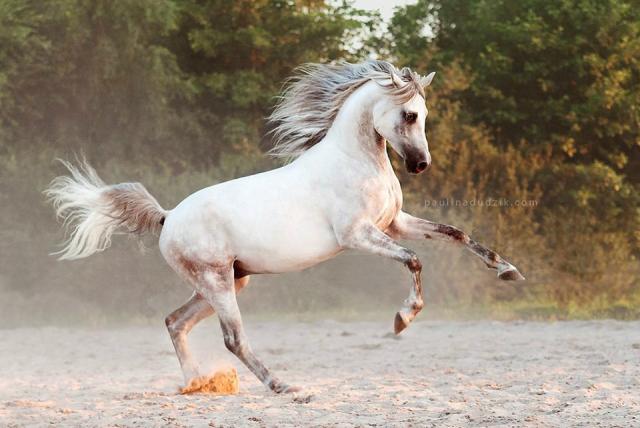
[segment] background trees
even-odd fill
[[[169,207],[199,187],[277,165],[262,154],[268,145],[263,122],[283,82],[295,66],[307,61],[359,60],[373,54],[422,71],[438,71],[427,101],[431,111],[427,129],[436,167],[425,177],[402,176],[407,206],[415,212],[462,226],[522,264],[529,281],[523,285],[500,284],[461,252],[431,245],[417,245],[429,259],[429,301],[439,306],[473,308],[511,316],[571,316],[594,315],[638,316],[640,285],[637,259],[640,248],[640,146],[638,101],[640,97],[640,10],[633,0],[492,1],[424,0],[397,10],[386,28],[375,14],[324,1],[241,1],[221,0],[113,1],[94,0],[29,1],[0,0],[0,231],[3,268],[0,274],[1,308],[7,317],[28,311],[43,319],[62,310],[74,316],[99,320],[117,315],[150,314],[175,306],[182,292],[158,257],[141,256],[128,241],[116,243],[120,249],[72,266],[56,264],[47,254],[62,237],[40,192],[60,169],[51,159],[83,152],[109,181],[141,180]],[[314,274],[256,281],[284,283],[248,296],[244,304],[258,306],[258,300],[280,309],[298,310],[369,306],[367,295],[394,304],[404,292],[393,269],[386,283],[358,272],[350,258],[317,269]],[[450,198],[462,201],[496,199],[537,201],[529,206],[458,206],[424,203]],[[291,281],[309,283],[301,296],[282,293]]]
[[[445,80],[457,69],[464,77],[456,75],[457,82],[469,81],[447,92],[446,99],[461,106],[453,123],[447,125],[448,129],[467,125],[485,131],[491,146],[460,150],[459,141],[455,143],[459,168],[465,171],[479,169],[472,181],[476,186],[483,183],[477,178],[490,173],[497,178],[481,193],[518,194],[518,189],[536,194],[540,204],[527,215],[521,213],[510,219],[517,223],[507,227],[513,231],[527,221],[535,235],[544,237],[541,258],[549,276],[543,279],[549,298],[565,306],[583,306],[598,301],[606,304],[638,292],[637,257],[639,253],[640,137],[640,114],[637,106],[640,99],[640,10],[635,2],[578,0],[551,2],[537,0],[515,1],[422,1],[397,11],[390,25],[389,50],[401,60],[419,67],[429,66],[446,69]],[[500,162],[511,162],[517,165],[495,167],[479,166],[478,162],[490,155],[492,149]],[[517,247],[524,248],[534,241],[527,237]]]

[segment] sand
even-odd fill
[[[162,426],[265,427],[321,426],[339,427],[366,426],[640,426],[640,322],[565,322],[551,323],[447,322],[417,321],[398,339],[391,335],[391,323],[342,323],[327,321],[313,323],[251,322],[246,325],[254,350],[284,381],[303,386],[315,396],[308,404],[294,403],[290,396],[276,396],[265,389],[248,371],[225,353],[216,320],[208,320],[193,331],[192,340],[197,355],[207,370],[232,362],[238,369],[240,391],[237,396],[179,395],[182,380],[172,346],[160,320],[157,327],[102,329],[25,328],[0,331],[0,426]]]
[[[188,384],[180,389],[180,394],[186,394],[207,393],[217,395],[228,395],[237,394],[239,391],[239,387],[237,371],[234,367],[228,368],[222,367],[211,375],[207,376],[201,376],[190,380]]]

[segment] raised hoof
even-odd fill
[[[509,269],[500,273],[499,272],[498,278],[502,280],[510,281],[514,281],[525,280],[525,278],[517,269],[513,268],[514,269]]]
[[[394,321],[394,333],[397,335],[403,331],[408,325],[408,324],[402,317],[399,312],[397,312]]]

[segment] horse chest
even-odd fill
[[[402,192],[397,178],[393,175],[392,177],[386,177],[379,182],[369,194],[370,199],[367,205],[370,217],[374,223],[379,229],[384,230],[389,226],[401,208],[402,204]]]

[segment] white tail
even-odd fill
[[[140,235],[147,232],[159,232],[167,213],[140,183],[125,183],[114,185],[106,185],[86,161],[81,161],[78,168],[68,162],[61,160],[71,174],[70,176],[61,176],[54,179],[44,193],[53,204],[58,217],[63,219],[65,225],[71,232],[62,249],[54,254],[61,254],[59,260],[72,260],[86,257],[110,247],[111,235],[121,226],[128,232]]]

